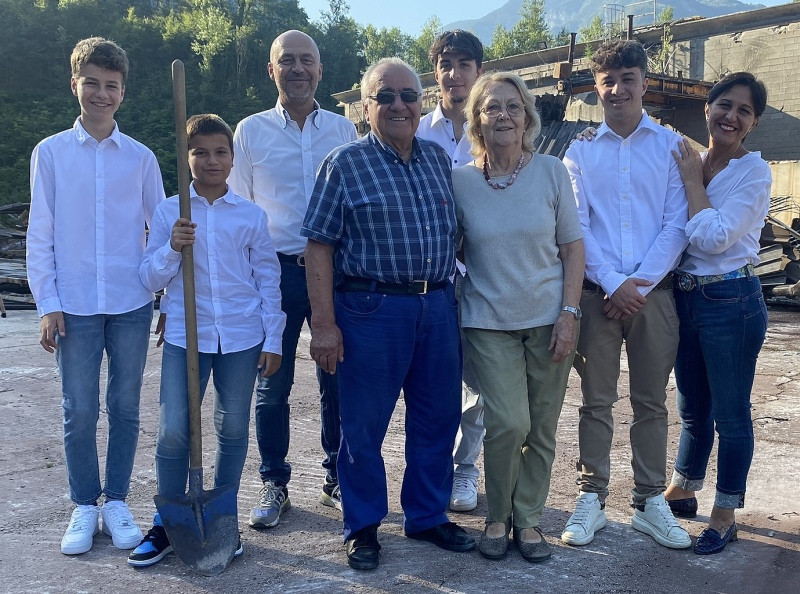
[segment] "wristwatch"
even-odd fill
[[[580,308],[581,307],[565,306],[562,309],[562,311],[571,313],[577,321],[582,318],[582,312]]]

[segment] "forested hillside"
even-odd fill
[[[270,43],[280,32],[293,28],[304,30],[317,39],[323,56],[324,74],[317,96],[324,107],[334,107],[330,93],[351,87],[358,81],[363,67],[362,30],[350,16],[345,2],[334,0],[320,22],[311,22],[295,0],[1,0],[0,5],[0,103],[2,107],[3,131],[0,135],[0,204],[29,200],[28,166],[31,152],[38,140],[71,126],[80,109],[70,90],[69,56],[76,40],[95,35],[108,37],[126,49],[131,65],[125,99],[116,117],[122,131],[147,144],[160,159],[167,194],[176,192],[174,133],[171,88],[171,62],[176,58],[184,61],[187,73],[187,113],[217,112],[233,126],[246,115],[274,106],[277,96],[274,84],[267,78],[266,65]]]
[[[305,31],[318,41],[325,71],[316,96],[324,108],[336,109],[331,93],[354,87],[367,65],[384,56],[401,56],[420,72],[431,71],[426,52],[443,25],[436,17],[429,18],[417,36],[406,34],[396,27],[384,28],[359,24],[350,14],[346,0],[332,0],[319,21],[311,22],[297,0],[0,0],[0,101],[4,132],[0,136],[0,204],[29,201],[28,169],[31,151],[39,140],[71,126],[80,111],[70,91],[69,55],[77,40],[95,35],[114,40],[127,50],[131,65],[124,102],[116,116],[121,129],[155,151],[162,168],[167,195],[176,192],[174,132],[171,90],[171,61],[179,58],[185,63],[187,75],[187,113],[216,112],[234,126],[244,116],[274,106],[278,94],[266,71],[270,43],[279,33],[292,28]],[[487,59],[531,51],[544,41],[551,46],[569,43],[568,31],[551,32],[546,24],[545,0],[523,0],[515,24],[507,30],[499,26],[486,53]]]

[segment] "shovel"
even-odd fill
[[[192,245],[182,247],[182,259],[186,332],[186,345],[190,446],[189,491],[180,497],[155,495],[154,500],[170,542],[177,556],[188,566],[202,575],[211,576],[220,574],[230,563],[239,544],[236,486],[231,485],[207,491],[203,490],[202,446],[199,374],[199,361]],[[184,65],[179,59],[172,63],[173,86],[177,147],[180,217],[191,220],[186,122],[185,83]]]

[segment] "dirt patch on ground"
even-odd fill
[[[261,532],[248,528],[246,519],[260,487],[254,431],[239,496],[240,528],[245,552],[220,576],[211,579],[196,575],[172,555],[154,567],[136,571],[126,564],[127,553],[114,548],[109,537],[97,535],[91,552],[71,558],[61,554],[58,546],[73,506],[68,498],[63,456],[59,381],[53,357],[38,346],[38,321],[33,311],[16,311],[0,321],[0,502],[0,589],[4,592],[316,592],[741,592],[795,592],[800,578],[800,501],[796,485],[800,467],[800,311],[771,311],[768,337],[760,359],[753,400],[756,452],[748,484],[747,507],[738,513],[740,542],[709,558],[664,548],[630,527],[629,493],[632,487],[628,439],[631,409],[624,396],[616,408],[611,492],[607,502],[609,525],[585,548],[563,546],[558,537],[574,505],[579,391],[577,376],[571,378],[558,429],[558,447],[549,497],[541,527],[555,550],[552,560],[540,565],[527,564],[514,550],[501,562],[486,561],[478,553],[454,554],[403,537],[399,498],[403,469],[403,406],[399,403],[383,448],[389,480],[389,513],[378,535],[384,551],[378,571],[357,573],[347,566],[342,545],[340,513],[317,502],[324,475],[320,462],[318,393],[305,333],[301,340],[291,411],[293,477],[289,487],[293,506],[276,528]],[[160,350],[150,348],[143,392],[141,432],[129,503],[143,530],[150,526],[155,488],[154,451],[157,429]],[[486,506],[482,483],[476,512],[450,515],[477,537],[482,529]],[[699,493],[700,516],[683,524],[694,537],[703,529],[713,500],[713,487]],[[676,449],[680,423],[674,410],[674,382],[670,391],[670,465]],[[204,415],[206,476],[213,461],[213,439],[207,404]],[[714,486],[713,462],[707,483]],[[107,426],[101,413],[102,435]]]

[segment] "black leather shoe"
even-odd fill
[[[377,526],[370,526],[359,531],[351,538],[346,541],[346,552],[349,566],[354,569],[359,570],[370,570],[378,568],[379,564],[379,552],[381,547],[377,539]]]
[[[443,549],[456,552],[464,552],[472,550],[476,547],[476,543],[475,539],[468,535],[464,529],[452,522],[447,522],[428,529],[416,532],[406,532],[406,536],[412,539],[430,542]]]

